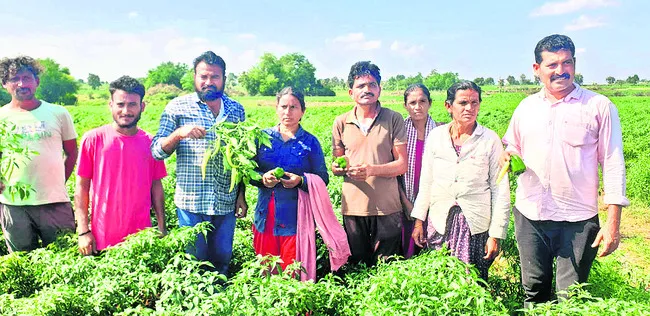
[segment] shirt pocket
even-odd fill
[[[470,183],[482,182],[487,181],[488,174],[489,168],[489,155],[485,152],[473,152],[475,153],[470,153],[466,159],[464,164],[461,164],[463,179],[465,182]]]
[[[288,157],[288,169],[291,169],[295,171],[302,170],[302,167],[306,165],[306,160],[308,155],[312,148],[306,146],[303,142],[299,141],[293,144],[289,150]]]
[[[568,119],[563,122],[562,126],[562,130],[561,139],[567,144],[573,147],[581,147],[581,146],[593,144],[597,142],[596,132],[592,130],[591,125],[575,120]]]

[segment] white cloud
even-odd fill
[[[128,13],[128,18],[130,19],[134,19],[138,17],[139,16],[138,12],[134,11],[132,11]]]
[[[420,55],[424,50],[424,45],[420,44],[421,45],[411,44],[399,41],[394,41],[390,47],[391,51],[396,53],[405,57],[412,57]]]
[[[560,2],[547,2],[542,5],[531,12],[530,16],[537,16],[560,15],[574,12],[585,9],[592,9],[602,7],[606,7],[618,5],[618,1],[614,0],[567,0]]]
[[[248,40],[254,40],[258,37],[254,34],[250,33],[241,33],[243,34],[238,34],[236,37],[237,39],[245,41]]]
[[[96,73],[102,80],[111,81],[124,74],[136,77],[144,77],[149,69],[153,68],[163,62],[169,61],[190,64],[195,57],[207,50],[212,50],[223,57],[227,62],[232,59],[235,54],[226,46],[221,46],[203,38],[186,38],[173,29],[161,29],[142,33],[114,32],[103,30],[87,30],[71,33],[27,33],[18,35],[6,34],[0,35],[0,45],[3,49],[3,56],[28,55],[37,58],[51,58],[63,66],[69,68],[73,76],[77,78],[86,79],[88,73]]]
[[[347,50],[358,51],[362,51],[375,50],[381,47],[381,40],[366,40],[364,33],[350,33],[345,35],[339,36],[330,41],[331,43],[343,49]]]
[[[577,19],[573,20],[570,24],[566,25],[564,29],[567,31],[574,31],[587,29],[600,27],[606,25],[602,18],[595,18],[589,17],[585,15],[580,15]]]

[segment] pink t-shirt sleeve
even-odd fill
[[[153,166],[154,164],[153,171],[153,179],[155,180],[159,180],[167,176],[166,167],[163,160],[155,160],[154,158]]]
[[[94,157],[94,146],[95,138],[87,134],[82,140],[79,152],[78,162],[77,175],[83,178],[92,179],[93,175]]]

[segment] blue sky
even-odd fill
[[[604,82],[609,75],[623,79],[633,74],[650,80],[650,0],[474,1],[314,1],[310,0],[266,1],[151,1],[71,1],[0,0],[0,20],[3,26],[0,35],[0,56],[28,55],[39,58],[50,57],[70,69],[73,76],[86,79],[89,72],[98,74],[102,80],[110,81],[124,74],[141,77],[150,69],[165,61],[188,63],[203,51],[211,50],[225,58],[228,72],[241,73],[255,64],[265,51],[280,55],[292,52],[301,52],[316,66],[318,78],[337,76],[346,77],[351,64],[359,60],[371,60],[381,68],[383,78],[398,74],[427,74],[432,70],[457,72],[461,78],[472,79],[478,76],[500,78],[523,74],[532,77],[533,50],[536,43],[547,34],[559,33],[569,35],[577,46],[577,72],[584,74],[585,82]]]

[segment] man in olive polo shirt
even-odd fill
[[[348,78],[349,94],[356,104],[352,110],[337,117],[333,127],[333,148],[332,152],[334,157],[344,156],[348,162],[346,168],[339,168],[338,164],[332,163],[333,175],[344,177],[341,208],[346,232],[352,255],[350,261],[354,263],[362,262],[369,266],[374,265],[379,258],[399,254],[401,250],[401,206],[398,188],[397,176],[404,174],[407,170],[406,135],[403,118],[399,113],[386,108],[382,108],[378,100],[381,92],[379,67],[367,61],[355,63],[351,68]]]

